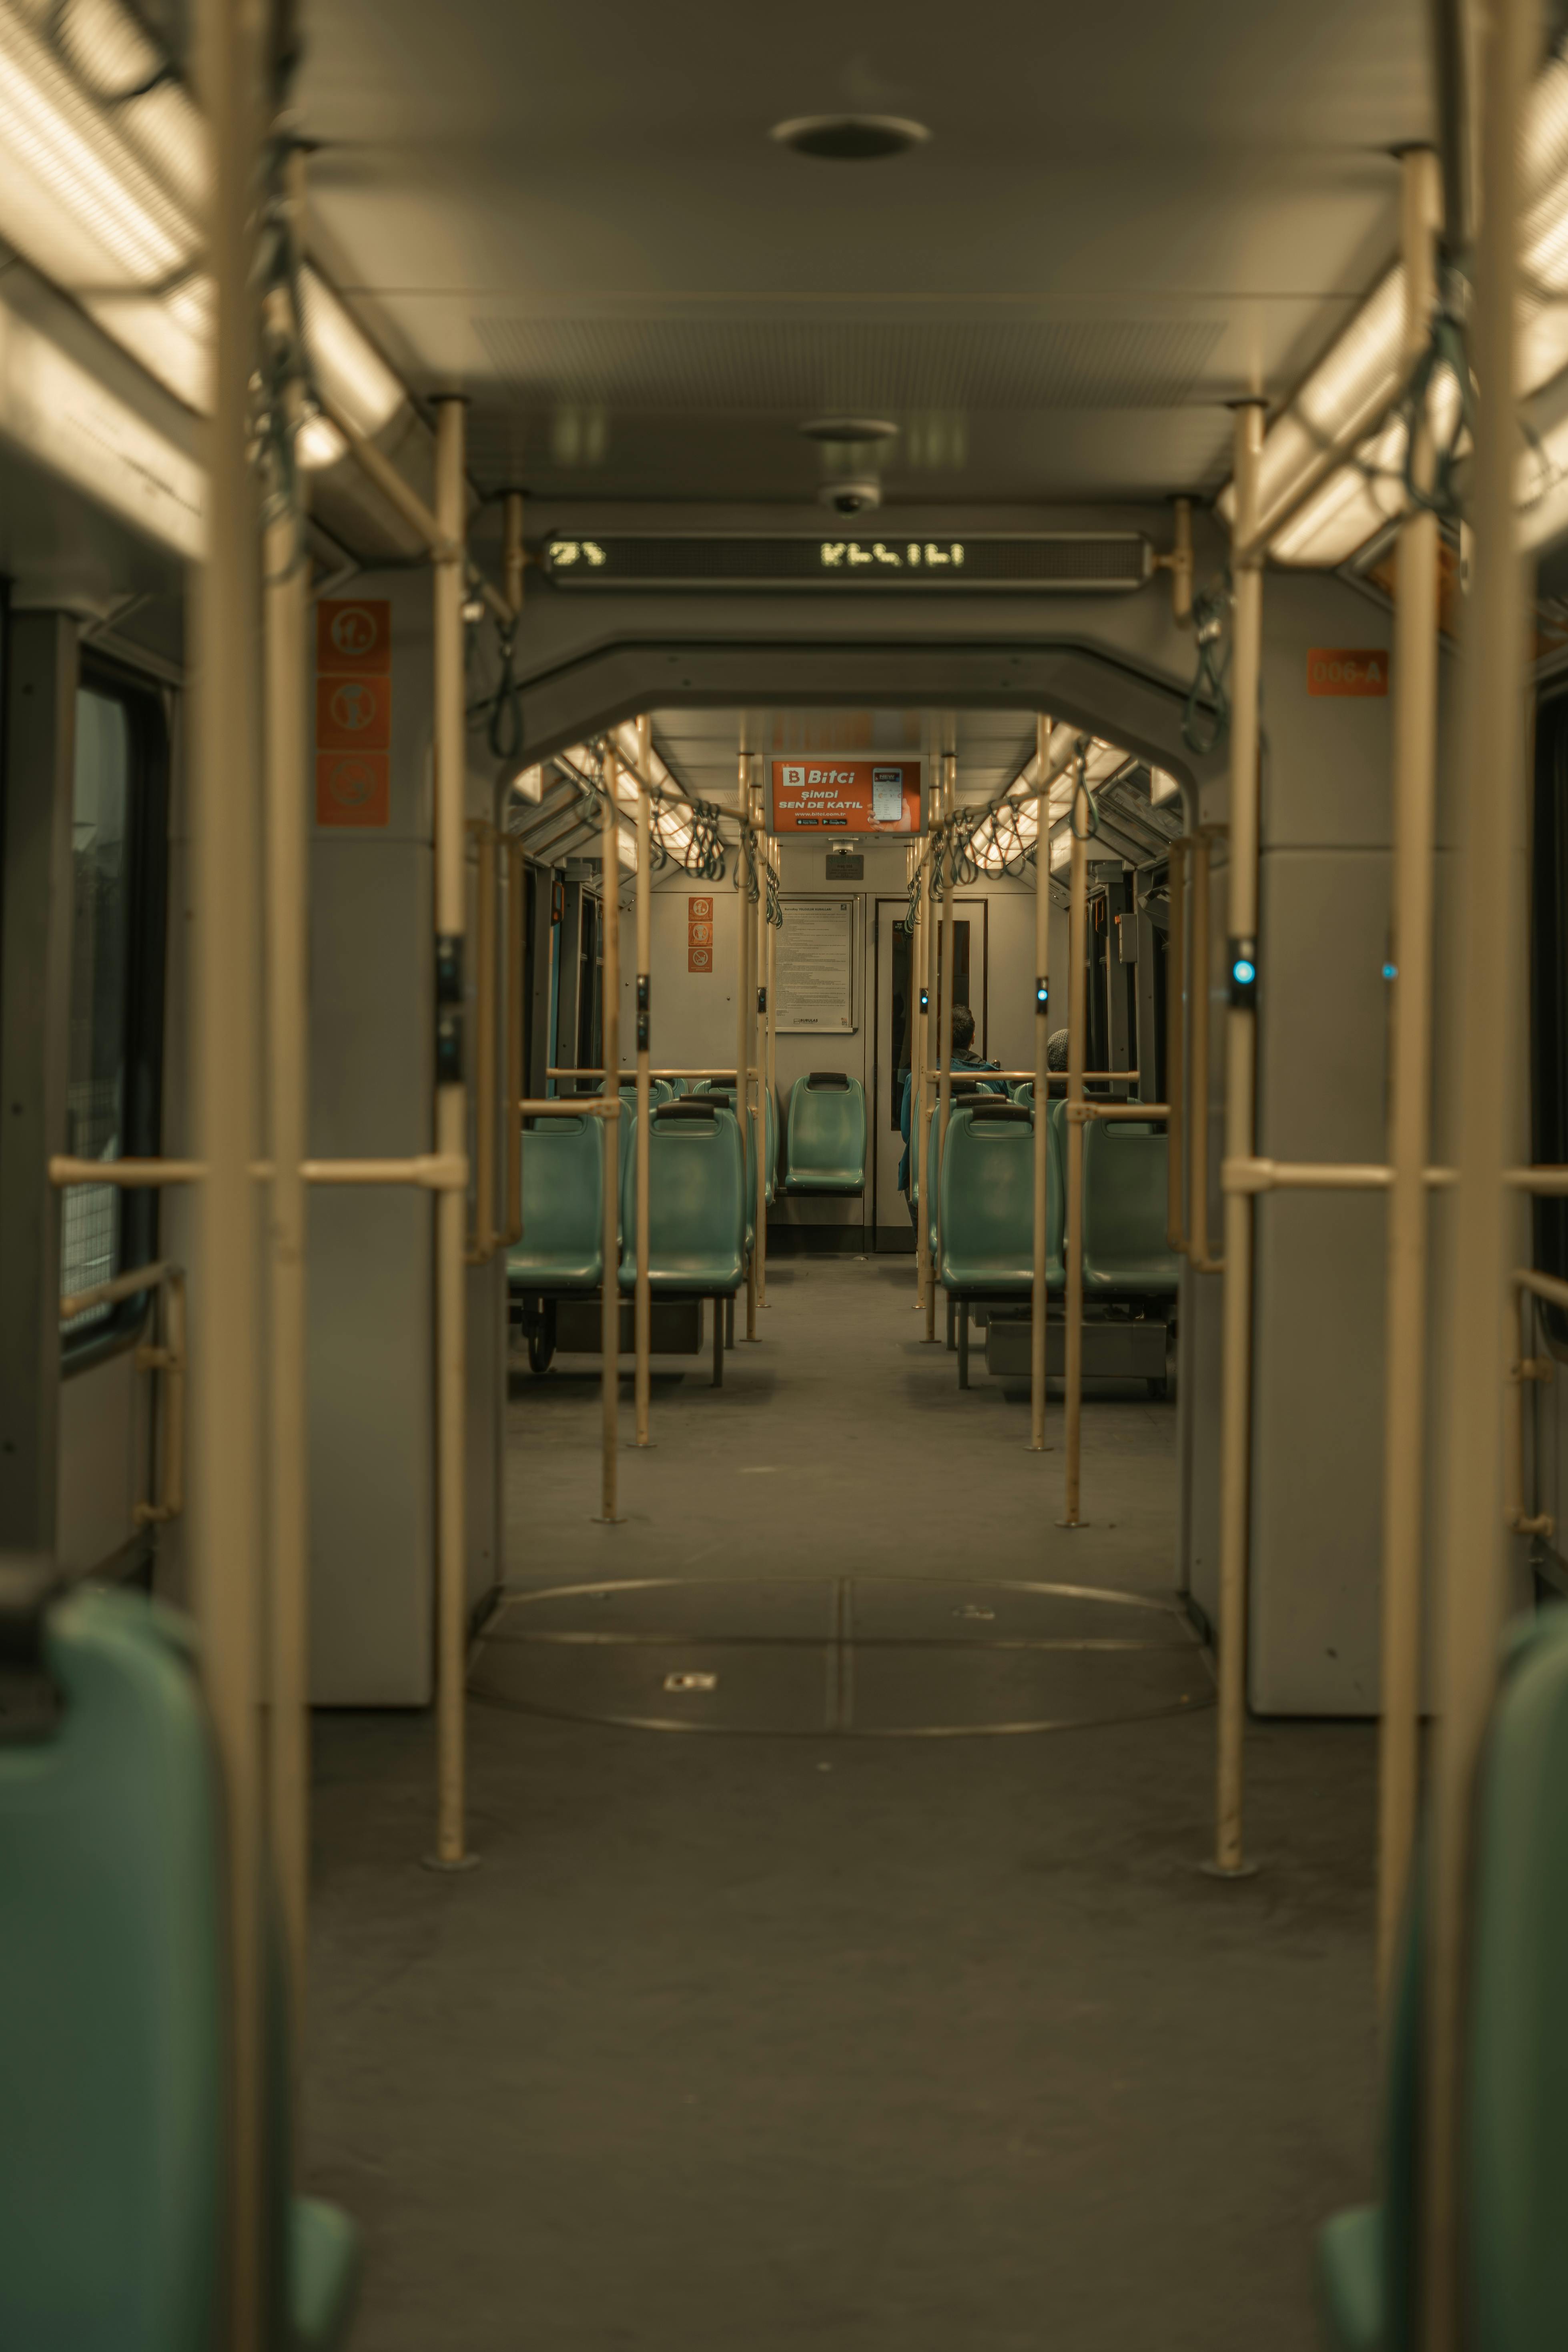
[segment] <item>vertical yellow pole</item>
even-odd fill
[[[776,987],[777,925],[767,929],[767,963],[766,1079],[769,1100],[774,1114],[775,1137],[779,1128],[776,1059]],[[770,856],[776,877],[778,871],[778,845],[774,843],[770,845]]]
[[[509,1248],[522,1239],[521,1172],[521,1125],[518,1107],[524,1091],[524,1045],[523,1003],[525,981],[527,877],[523,845],[510,835],[506,840],[508,925],[507,944],[506,1113],[506,1196],[503,1240]]]
[[[651,1353],[651,1289],[649,1269],[650,1211],[649,1203],[651,1084],[650,1076],[651,856],[651,721],[646,715],[637,720],[637,761],[636,914],[637,1124],[635,1138],[636,1237],[635,1342],[636,1444],[645,1449],[650,1443]]]
[[[268,1472],[269,1705],[268,1717],[268,1817],[289,1958],[292,2064],[298,2083],[306,1994],[309,1858],[308,1517],[306,1397],[306,1192],[301,1164],[307,1155],[308,1045],[306,990],[309,892],[306,803],[307,662],[310,571],[302,512],[280,514],[267,526],[264,541],[265,796],[267,1129],[271,1166],[268,1265]],[[303,152],[289,157],[286,194],[291,236],[302,246]],[[297,494],[302,502],[306,477],[300,473]]]
[[[1436,513],[1416,509],[1400,526],[1393,669],[1394,755],[1392,922],[1393,979],[1384,1421],[1377,1979],[1386,2019],[1417,1808],[1426,1381],[1426,1191],[1430,1090],[1435,768],[1436,723],[1438,521]],[[1426,337],[1436,291],[1434,243],[1439,196],[1437,162],[1431,150],[1413,149],[1402,156],[1405,369],[1413,368]],[[1431,433],[1421,430],[1412,458],[1420,478],[1430,481]]]
[[[1031,1307],[1031,1451],[1046,1450],[1046,1427],[1048,1291],[1048,1072],[1047,1055],[1049,1030],[1048,994],[1048,930],[1050,858],[1048,803],[1043,798],[1037,803],[1038,817],[1036,846],[1034,1063],[1035,1066],[1033,1127],[1034,1176],[1033,1273]],[[1052,722],[1042,714],[1037,719],[1037,760],[1042,789],[1048,768]]]
[[[1434,1780],[1433,1892],[1425,1955],[1427,2069],[1421,2110],[1426,2138],[1424,2352],[1446,2352],[1463,2340],[1458,2191],[1467,1902],[1476,1775],[1493,1694],[1509,1559],[1503,1518],[1504,1289],[1516,1217],[1502,1178],[1518,1130],[1521,1020],[1520,955],[1527,762],[1523,732],[1528,645],[1517,506],[1520,438],[1518,298],[1521,111],[1538,53],[1539,12],[1530,0],[1496,0],[1482,22],[1480,81],[1481,176],[1474,246],[1473,356],[1479,394],[1468,496],[1474,554],[1465,628],[1461,758],[1463,797],[1457,1122],[1458,1198],[1444,1221],[1452,1238],[1448,1312],[1439,1689]],[[1445,233],[1457,247],[1466,224],[1453,221]]]
[[[1257,926],[1262,558],[1251,546],[1258,523],[1258,475],[1263,436],[1263,406],[1254,402],[1238,406],[1235,416],[1233,550],[1234,606],[1230,739],[1227,969],[1233,993],[1226,1017],[1226,1159],[1250,1159],[1255,1139],[1256,1012],[1250,995],[1237,999],[1233,971],[1244,949],[1254,958]],[[1235,1191],[1226,1193],[1219,1556],[1216,1832],[1211,1874],[1228,1879],[1250,1874],[1243,1841],[1243,1776],[1247,1675],[1253,1228],[1252,1196]]]
[[[922,864],[918,876],[911,977],[910,1165],[910,1200],[916,1203],[915,1234],[917,1273],[917,1309],[924,1315],[930,1304],[931,1272],[928,1242],[925,1164],[923,1156],[925,1108],[930,1094],[924,1073],[931,1064],[929,995],[932,985],[931,920],[929,865]],[[921,1010],[921,997],[927,999],[927,1009]]]
[[[926,1252],[925,1342],[935,1343],[935,1264],[931,1250],[932,1224],[936,1207],[931,1167],[930,1138],[936,1101],[929,1075],[938,1068],[937,1037],[941,1018],[941,980],[937,914],[932,896],[931,870],[928,866],[925,887],[927,938],[927,1010],[921,1027],[921,1090],[918,1127],[921,1198],[919,1229],[921,1247]],[[942,804],[942,786],[940,779],[932,789],[931,833],[939,836]]]
[[[492,1255],[497,1239],[494,1200],[496,1142],[495,1066],[498,982],[496,921],[497,860],[495,829],[487,820],[471,826],[476,839],[476,1117],[475,1225],[469,1261],[481,1265]]]
[[[748,751],[739,753],[737,803],[741,821],[736,851],[737,954],[736,979],[736,1113],[743,1152],[747,1132],[749,1083],[747,1074],[752,1057],[750,1008],[752,932],[747,892],[749,831],[751,806],[751,762]],[[746,1339],[755,1339],[755,1280],[754,1252],[747,1265],[746,1299]]]
[[[438,1153],[460,1160],[467,1158],[467,1104],[464,1060],[466,908],[465,811],[466,758],[462,602],[467,517],[465,404],[450,396],[437,403],[436,512],[446,542],[434,565],[435,750],[434,879],[437,999],[436,1139]],[[437,1689],[438,1812],[436,1864],[456,1869],[467,1864],[464,1709],[468,1621],[465,1498],[466,1409],[465,1191],[450,1187],[438,1192],[436,1204],[437,1578]]]
[[[1070,814],[1071,849],[1069,871],[1069,1057],[1066,1138],[1068,1151],[1065,1254],[1065,1500],[1063,1526],[1073,1528],[1080,1525],[1081,1390],[1082,1375],[1082,1234],[1084,1127],[1075,1112],[1083,1103],[1089,984],[1087,905],[1087,815],[1075,793]]]
[[[769,929],[767,920],[768,842],[762,827],[765,817],[758,800],[759,896],[756,910],[753,1000],[757,1006],[753,1033],[754,1058],[760,1072],[755,1087],[753,1118],[755,1127],[757,1303],[760,1309],[767,1307],[766,1268],[767,1255],[766,1199],[766,1055],[763,1043],[768,995],[766,978]]]
[[[525,553],[523,534],[524,505],[522,494],[517,490],[506,493],[503,513],[503,558],[505,593],[515,621],[521,614],[524,597]]]
[[[1187,841],[1184,839],[1170,845],[1167,889],[1170,912],[1166,961],[1166,1045],[1165,1097],[1169,1111],[1167,1126],[1167,1244],[1175,1252],[1184,1253],[1186,1245],[1184,1214],[1183,1186],[1186,1130],[1184,1002],[1185,988]]]
[[[602,995],[602,1092],[607,1107],[604,1118],[603,1279],[601,1332],[602,1485],[600,1517],[607,1524],[616,1521],[620,1314],[619,1256],[619,1139],[621,1112],[619,1023],[619,823],[617,814],[620,762],[612,744],[605,751],[601,835]]]
[[[255,789],[256,685],[252,668],[258,551],[256,502],[248,459],[249,385],[256,351],[251,282],[253,201],[259,122],[256,16],[232,0],[200,0],[196,19],[200,89],[213,140],[206,260],[216,302],[212,415],[207,430],[207,559],[192,585],[195,645],[192,812],[195,838],[195,981],[192,994],[195,1150],[208,1172],[197,1197],[198,1358],[204,1369],[192,1445],[192,1557],[204,1675],[221,1760],[226,1834],[227,2102],[227,2313],[221,2335],[231,2352],[258,2352],[264,2295],[261,2154],[264,2142],[262,1908],[264,1862],[257,1666],[259,1647],[256,1220],[252,1164],[256,1032]]]
[[[952,824],[956,794],[956,756],[948,752],[943,759],[943,812],[946,829],[944,836],[941,989],[938,1019],[938,1127],[936,1201],[937,1271],[940,1275],[943,1229],[942,1211],[942,1171],[951,1116],[951,1077],[952,1024],[955,1003],[954,940],[954,852]]]

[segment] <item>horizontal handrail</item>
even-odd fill
[[[1262,1158],[1240,1158],[1222,1162],[1221,1181],[1223,1191],[1245,1194],[1286,1190],[1391,1190],[1394,1180],[1393,1168],[1384,1163],[1291,1163]],[[1505,1169],[1502,1180],[1508,1188],[1537,1195],[1568,1194],[1568,1167],[1546,1164]],[[1424,1181],[1429,1190],[1452,1188],[1459,1181],[1458,1170],[1432,1165],[1424,1171]]]
[[[1169,1119],[1170,1107],[1166,1104],[1134,1102],[1110,1104],[1069,1101],[1066,1107],[1066,1117],[1068,1124],[1080,1124],[1091,1121],[1130,1121],[1148,1119]]]
[[[736,1074],[733,1064],[720,1067],[707,1068],[649,1068],[649,1078],[733,1079]],[[549,1077],[604,1077],[603,1066],[561,1067],[548,1066],[545,1075]],[[639,1075],[635,1066],[619,1073],[623,1079],[633,1080]],[[760,1066],[751,1066],[748,1071],[749,1076],[761,1078],[766,1074]]]
[[[514,1106],[520,1114],[531,1117],[566,1116],[579,1117],[584,1115],[619,1118],[623,1108],[618,1095],[607,1097],[602,1094],[577,1097],[522,1098]]]
[[[1004,1080],[1018,1083],[1037,1081],[1037,1073],[1032,1068],[1011,1070],[975,1066],[948,1071],[951,1077],[979,1082]],[[1130,1083],[1139,1080],[1141,1073],[1135,1069],[1107,1072],[1088,1071],[1082,1074],[1083,1083]],[[1047,1076],[1047,1085],[1060,1083],[1064,1087],[1068,1082],[1069,1073],[1052,1070]],[[921,1076],[927,1083],[937,1084],[944,1074],[941,1069],[922,1070]]]
[[[58,1188],[86,1184],[109,1184],[123,1189],[141,1189],[202,1181],[208,1172],[205,1162],[157,1159],[123,1159],[103,1162],[55,1154],[48,1161],[47,1172],[50,1182]]]
[[[301,1163],[300,1173],[307,1183],[329,1185],[406,1184],[434,1191],[467,1191],[469,1169],[466,1155],[431,1153],[405,1158],[321,1160],[307,1160]],[[269,1163],[254,1163],[252,1173],[268,1178],[273,1172]]]
[[[79,1293],[63,1296],[58,1302],[58,1316],[62,1325],[98,1307],[115,1304],[157,1287],[173,1276],[183,1276],[182,1270],[166,1261],[158,1261],[134,1269]]]
[[[466,1191],[469,1175],[466,1155],[430,1153],[398,1159],[307,1160],[300,1165],[305,1182],[328,1185],[407,1184],[435,1191]],[[204,1181],[207,1173],[206,1163],[193,1160],[123,1159],[100,1162],[58,1154],[49,1159],[47,1171],[51,1184],[62,1188],[103,1183],[122,1189],[143,1189]],[[270,1181],[276,1171],[271,1160],[251,1162],[249,1174],[258,1181]]]

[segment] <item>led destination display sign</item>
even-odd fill
[[[549,582],[564,590],[705,589],[821,590],[837,593],[867,592],[1105,593],[1135,591],[1152,575],[1152,546],[1142,534],[1131,532],[1064,532],[921,537],[885,525],[879,531],[805,536],[634,532],[576,536],[554,533],[544,544],[541,563]]]
[[[776,834],[819,833],[829,836],[919,833],[921,829],[921,762],[917,759],[817,755],[772,761],[769,829]]]

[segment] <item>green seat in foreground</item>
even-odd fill
[[[1107,1293],[1172,1297],[1178,1289],[1178,1261],[1167,1240],[1168,1187],[1168,1145],[1163,1128],[1142,1129],[1135,1122],[1093,1120],[1086,1123],[1083,1148],[1083,1277],[1086,1295]]]
[[[1568,1938],[1568,1612],[1554,1605],[1511,1632],[1478,1773],[1461,2024],[1458,2264],[1465,2305],[1457,2317],[1456,2340],[1491,2352],[1556,2352],[1568,2335],[1568,2007],[1562,1997],[1563,1956]],[[1412,2284],[1420,2268],[1417,2203],[1419,1995],[1425,1947],[1423,1908],[1417,1900],[1401,1980],[1385,2093],[1383,2202],[1336,2216],[1319,2235],[1319,2279],[1326,2336],[1336,2352],[1412,2352]]]
[[[184,1622],[138,1595],[80,1589],[46,1609],[23,1600],[26,1573],[0,1566],[0,1675],[5,1679],[0,1769],[0,2343],[30,2352],[219,2352],[228,2338],[219,2303],[226,2260],[224,1845],[216,1748],[193,1666],[193,1637]],[[272,2352],[328,2352],[344,2338],[358,2273],[358,2232],[335,2210],[290,2197],[284,2153],[264,2169],[272,2185]],[[279,1978],[272,2003],[275,2145],[287,2150],[286,2017]]]
[[[513,1290],[577,1291],[597,1289],[603,1277],[604,1142],[599,1117],[538,1118],[525,1131],[521,1148],[523,1236],[508,1252],[508,1283]],[[620,1126],[627,1129],[632,1122],[623,1114]]]
[[[867,1147],[867,1118],[864,1089],[860,1082],[842,1073],[818,1072],[797,1078],[790,1093],[785,1141],[786,1167],[782,1181],[783,1192],[858,1193],[864,1192]]]

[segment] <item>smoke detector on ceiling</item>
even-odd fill
[[[867,161],[886,159],[901,154],[931,140],[928,127],[908,119],[879,115],[856,114],[795,118],[778,123],[770,131],[772,139],[800,154],[821,160]]]
[[[879,508],[883,495],[880,481],[871,477],[836,480],[826,484],[818,491],[819,499],[840,516],[848,518]]]

